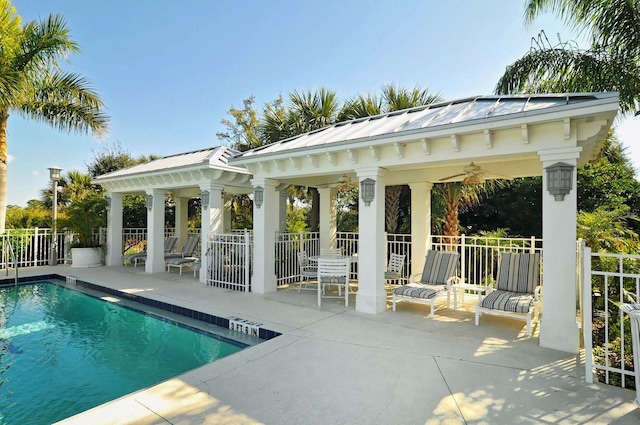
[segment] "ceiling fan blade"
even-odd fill
[[[467,174],[465,173],[459,173],[461,174],[457,174],[442,178],[437,181],[445,181],[458,177],[464,176]]]

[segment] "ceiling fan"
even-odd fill
[[[511,180],[513,177],[490,172],[484,170],[479,166],[471,162],[470,164],[463,167],[463,172],[458,174],[453,175],[439,179],[440,182],[444,182],[452,180],[462,176],[464,176],[461,182],[466,185],[473,184],[480,184],[485,182],[484,175],[490,175],[499,178]]]

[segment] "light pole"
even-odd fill
[[[53,266],[57,265],[57,184],[61,177],[61,168],[57,167],[49,167],[50,175],[50,179],[52,183],[52,239],[50,257],[49,265]]]

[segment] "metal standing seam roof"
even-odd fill
[[[219,146],[190,152],[182,153],[165,157],[142,164],[104,174],[96,177],[94,180],[98,183],[102,181],[134,176],[139,174],[174,170],[182,168],[191,168],[199,166],[205,166],[208,168],[235,172],[244,173],[249,173],[245,168],[229,165],[229,159],[239,154],[239,152],[224,146]]]
[[[551,94],[529,95],[479,96],[445,102],[337,123],[333,125],[277,142],[245,152],[234,159],[232,163],[266,154],[282,152],[295,149],[313,148],[334,143],[362,140],[378,136],[391,135],[423,129],[437,128],[445,125],[468,124],[481,120],[505,118],[510,115],[524,115],[538,111],[550,112],[555,108],[591,101],[617,99],[618,92],[601,93]]]

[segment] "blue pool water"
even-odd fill
[[[165,320],[49,283],[41,283],[0,290],[0,424],[50,424],[132,392],[152,385],[242,349],[246,345],[205,333]]]

